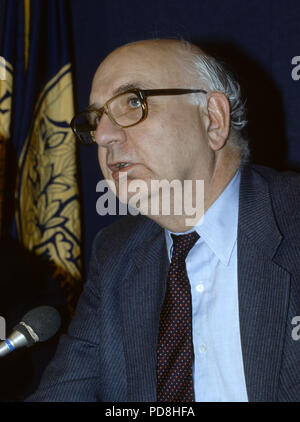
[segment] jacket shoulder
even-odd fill
[[[284,206],[284,202],[287,201],[285,209],[290,205],[292,209],[296,209],[300,210],[299,204],[300,184],[300,174],[296,172],[290,171],[285,171],[281,172],[274,169],[263,166],[257,165],[249,165],[244,168],[249,171],[249,170],[262,178],[266,182],[268,186],[269,192],[272,198],[278,200],[276,201],[282,202],[282,206]]]
[[[271,168],[259,165],[250,165],[249,167],[254,171],[264,178],[269,184],[272,190],[276,191],[280,191],[282,188],[286,192],[295,188],[299,193],[300,185],[300,173],[293,171],[283,171],[281,172]]]
[[[257,165],[251,165],[251,170],[258,174],[267,183],[269,195],[274,215],[276,219],[278,227],[282,234],[288,234],[296,243],[300,242],[300,174],[296,172],[290,171],[279,172],[279,171],[266,167]]]

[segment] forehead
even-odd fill
[[[119,87],[127,84],[143,88],[169,88],[180,87],[181,83],[187,84],[187,76],[181,63],[179,54],[175,47],[159,46],[157,44],[145,43],[129,45],[116,50],[105,59],[98,68],[93,80],[91,92],[91,102],[99,103],[106,100],[116,93]]]

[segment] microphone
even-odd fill
[[[5,340],[0,343],[0,358],[19,348],[26,346],[29,347],[38,342],[43,342],[49,339],[59,330],[61,323],[60,315],[55,308],[48,306],[41,306],[31,310],[23,316],[21,322],[14,327],[11,335]]]

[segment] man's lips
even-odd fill
[[[130,165],[132,163],[125,161],[120,162],[108,163],[108,165],[107,165],[109,169],[113,172],[118,171],[122,168],[119,167],[120,164],[124,164],[125,163]]]
[[[123,162],[117,162],[109,164],[108,163],[108,168],[110,169],[112,173],[112,177],[115,179],[117,179],[120,173],[129,171],[136,163],[121,161]],[[119,163],[120,165],[122,163],[126,163],[127,165],[123,167],[119,167]]]

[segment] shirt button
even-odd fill
[[[196,286],[196,290],[201,293],[202,292],[204,291],[204,286],[201,282],[201,284],[199,284]]]
[[[203,344],[201,345],[199,351],[200,349],[200,353],[204,353],[208,350],[207,349],[206,345]]]

